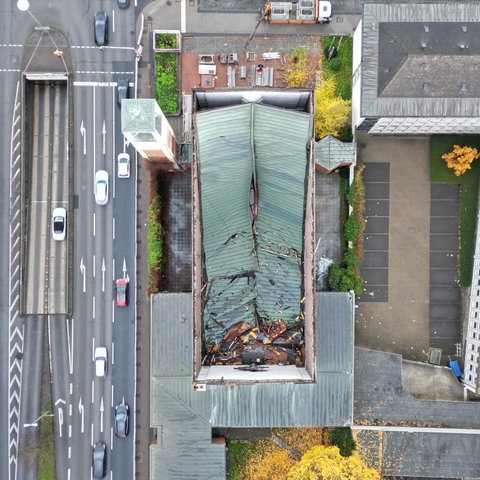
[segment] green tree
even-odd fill
[[[461,147],[458,145],[454,145],[453,151],[442,155],[442,159],[444,159],[447,164],[448,168],[453,169],[456,176],[459,176],[463,174],[468,170],[471,169],[471,163],[480,156],[476,148],[469,147],[467,146]]]
[[[351,122],[351,100],[345,100],[335,95],[335,80],[333,76],[328,78],[323,78],[320,84],[315,90],[314,96],[315,110],[315,135],[316,139],[322,138],[328,134],[338,137],[345,128]]]
[[[305,453],[300,461],[293,466],[288,473],[287,480],[380,480],[381,476],[376,470],[369,468],[357,456],[341,457],[339,449],[335,446],[328,447],[322,446],[315,446]]]

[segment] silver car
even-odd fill
[[[108,202],[108,189],[109,179],[108,172],[104,170],[98,170],[95,175],[95,200],[98,205],[106,205]]]

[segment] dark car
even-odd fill
[[[97,479],[105,477],[106,472],[106,447],[104,442],[97,442],[94,447],[92,453],[92,462],[93,478]]]
[[[128,436],[129,430],[129,408],[124,399],[123,402],[117,405],[115,409],[115,421],[114,428],[116,436],[124,438]]]
[[[120,307],[124,307],[128,306],[128,290],[129,282],[125,279],[121,278],[123,279],[118,279],[116,282],[116,305]]]
[[[118,0],[118,4],[119,8],[128,8],[130,3],[130,0]]]
[[[117,101],[119,106],[121,107],[122,100],[125,99],[129,98],[129,84],[127,79],[118,79],[117,84]]]
[[[94,19],[94,31],[95,43],[100,46],[108,45],[108,17],[105,11],[95,12]]]

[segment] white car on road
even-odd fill
[[[118,156],[117,170],[119,179],[120,178],[129,178],[130,176],[130,155],[127,153],[120,153]]]
[[[58,207],[53,210],[52,217],[52,235],[54,240],[59,241],[63,241],[66,236],[66,209],[62,207]]]
[[[95,348],[95,360],[94,358],[95,366],[95,376],[98,377],[102,377],[102,378],[106,377],[107,371],[107,362],[108,356],[106,347],[102,346]]]
[[[97,205],[106,205],[108,202],[108,185],[109,181],[108,172],[104,170],[98,170],[95,175],[95,197]]]

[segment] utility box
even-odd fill
[[[439,365],[441,364],[442,350],[443,349],[435,348],[430,348],[429,351],[429,363],[435,365]]]

